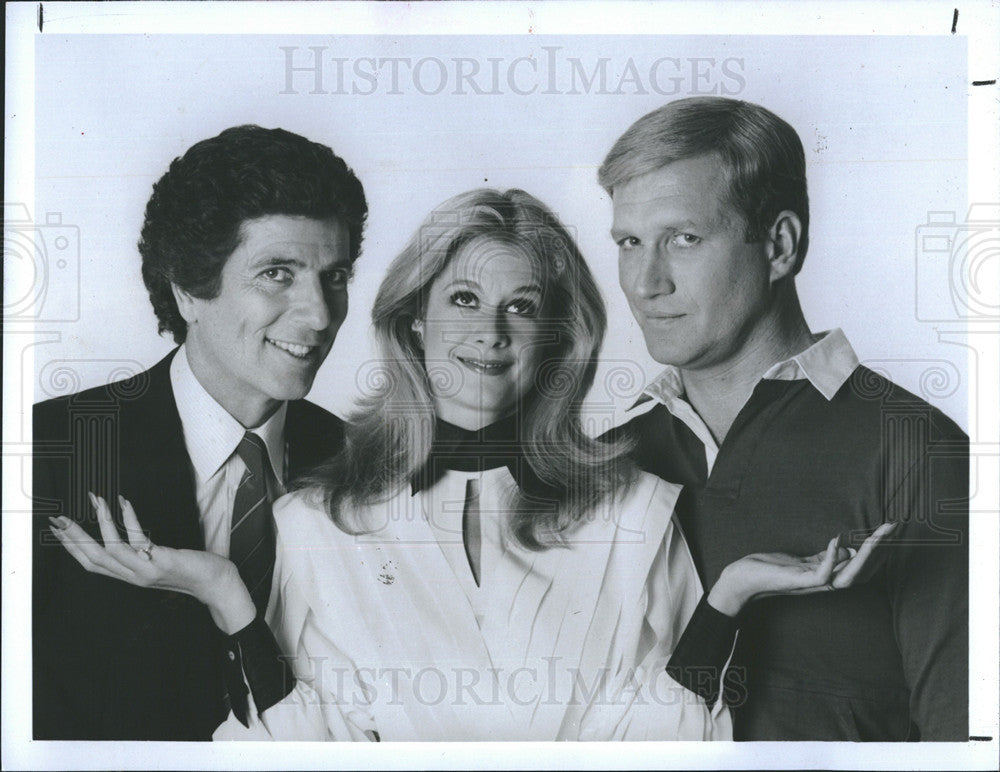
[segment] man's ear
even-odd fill
[[[768,233],[768,258],[770,262],[770,282],[774,283],[783,278],[794,275],[796,267],[800,259],[799,251],[801,244],[802,224],[797,214],[789,210],[783,210],[776,217],[774,223]]]
[[[185,290],[175,283],[171,282],[171,289],[180,313],[182,317],[189,326],[193,324],[197,321],[196,299]]]

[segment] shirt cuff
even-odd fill
[[[707,602],[707,593],[701,599],[686,627],[666,667],[667,673],[679,684],[702,697],[710,708],[718,698],[725,668],[731,653],[739,626],[737,618],[730,617],[715,609]]]
[[[231,708],[238,719],[246,725],[246,695],[248,684],[258,716],[283,699],[294,689],[296,681],[289,665],[279,648],[272,632],[262,617],[258,615],[250,624],[226,638],[227,678]]]

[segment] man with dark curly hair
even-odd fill
[[[229,711],[245,704],[238,644],[221,637],[206,608],[189,596],[160,589],[153,604],[148,593],[82,569],[48,533],[49,516],[68,515],[95,536],[99,531],[90,493],[106,499],[119,519],[121,496],[142,512],[148,544],[211,551],[231,558],[253,592],[259,618],[266,612],[274,561],[274,537],[270,504],[294,477],[335,452],[342,442],[342,422],[304,399],[347,313],[347,283],[361,246],[367,206],[361,183],[347,165],[327,147],[283,130],[239,125],[192,146],[153,187],[141,235],[142,274],[162,332],[169,332],[179,346],[154,367],[129,379],[35,405],[33,630],[35,739],[207,740]]]

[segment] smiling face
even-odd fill
[[[464,245],[429,287],[424,319],[414,322],[414,328],[420,335],[437,415],[444,420],[468,430],[477,430],[511,413],[531,388],[542,357],[540,315],[543,292],[537,260],[516,246],[487,238],[479,238]]]
[[[727,183],[721,162],[715,154],[675,161],[658,170],[632,179],[614,189],[612,235],[619,247],[619,280],[633,313],[642,330],[649,353],[656,361],[691,371],[723,371],[774,332],[772,273],[766,241],[746,243],[743,217],[726,201]]]
[[[259,425],[284,401],[305,397],[347,313],[347,283],[351,273],[348,230],[340,220],[323,221],[283,215],[270,215],[245,222],[241,229],[242,241],[223,266],[219,294],[210,300],[195,298],[174,286],[178,306],[188,325],[186,345],[192,371],[211,396],[247,428]]]

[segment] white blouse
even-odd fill
[[[364,513],[375,532],[353,537],[339,529],[305,491],[283,497],[273,506],[278,531],[274,589],[268,618],[282,652],[293,653],[294,691],[258,719],[252,709],[249,729],[231,716],[215,733],[215,739],[338,740],[671,740],[732,739],[730,717],[720,703],[710,712],[701,698],[677,684],[665,672],[665,664],[703,592],[689,553],[671,514],[680,488],[643,473],[624,500],[588,514],[568,538],[568,546],[533,552],[522,547],[504,530],[504,496],[515,484],[506,467],[478,473],[448,471],[434,486],[412,496],[409,489]],[[461,527],[468,478],[480,479],[481,586],[476,586],[464,551]]]

